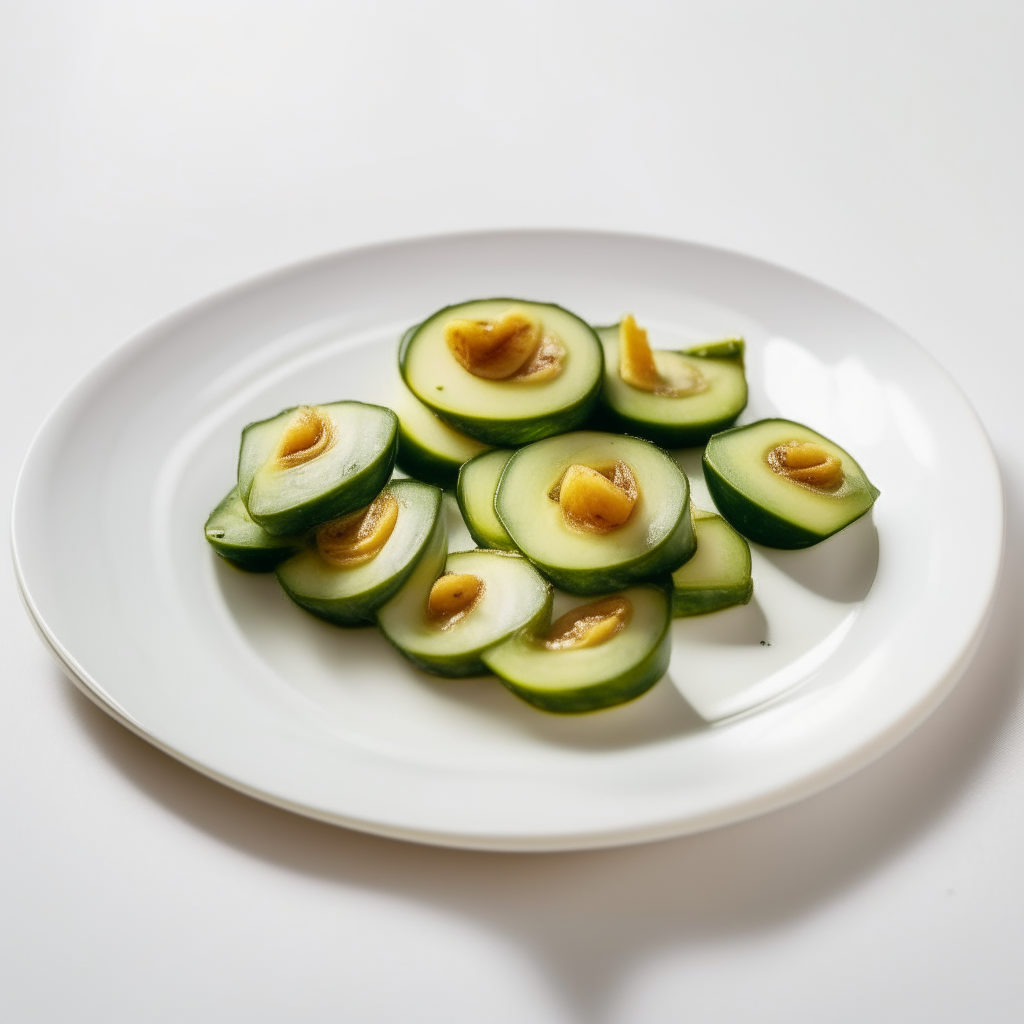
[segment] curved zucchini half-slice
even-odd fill
[[[785,419],[768,419],[719,433],[710,439],[703,457],[704,476],[717,509],[732,526],[749,539],[770,547],[788,549],[808,547],[830,536],[868,512],[879,494],[857,462],[842,448],[806,426]]]
[[[495,500],[495,512],[516,545],[556,585],[573,594],[606,594],[674,570],[691,556],[696,544],[689,508],[689,481],[669,455],[645,440],[596,432],[577,432],[543,440],[514,453],[500,479]],[[576,505],[569,506],[566,484],[571,470],[577,477],[587,476],[608,494],[597,496],[617,502],[620,498],[592,475],[591,470],[605,476],[624,463],[635,483],[635,504],[620,524],[606,530],[581,528]]]
[[[661,375],[668,380],[678,379],[696,381],[700,390],[675,396],[642,390],[625,382],[620,375],[620,324],[596,329],[604,348],[604,383],[597,420],[605,428],[642,437],[667,448],[689,447],[704,444],[711,435],[732,425],[747,403],[747,388],[743,360],[743,343],[739,339],[698,346],[684,351],[652,350],[654,364]]]
[[[694,508],[692,512],[698,547],[693,557],[672,574],[672,614],[677,617],[699,615],[750,602],[753,592],[750,549],[746,541],[721,516]]]
[[[386,638],[412,663],[429,673],[451,677],[475,676],[488,673],[481,657],[486,650],[518,630],[530,627],[550,615],[552,589],[527,560],[517,554],[478,549],[450,554],[444,567],[444,575],[416,571],[402,590],[378,612],[377,621]],[[432,614],[435,596],[449,578],[455,581],[466,579],[475,589],[470,603],[450,616]]]
[[[667,671],[671,655],[670,604],[665,591],[659,586],[639,585],[612,596],[628,601],[632,613],[624,626],[609,638],[592,646],[562,647],[545,641],[546,631],[522,631],[483,654],[484,662],[512,692],[529,703],[546,711],[561,713],[581,713],[620,704],[636,698],[652,687]],[[593,607],[607,603],[600,600]]]
[[[399,365],[406,384],[419,399],[452,426],[488,445],[514,446],[573,429],[586,421],[600,393],[603,365],[602,346],[590,325],[560,306],[505,298],[497,298],[464,303],[441,309],[404,336],[400,344]],[[462,365],[449,346],[446,334],[449,325],[456,321],[495,324],[511,314],[530,322],[551,353],[546,372],[531,375],[517,372],[502,378],[481,376]]]
[[[251,572],[269,572],[284,560],[295,554],[301,547],[301,539],[270,535],[252,520],[238,494],[238,490],[235,486],[216,507],[210,515],[204,527],[206,539],[219,555],[239,568]]]
[[[391,477],[397,449],[398,417],[389,409],[352,400],[317,406],[302,406],[286,409],[273,418],[250,424],[243,431],[238,467],[238,491],[252,519],[272,535],[298,533],[368,505]]]
[[[399,420],[399,432],[397,466],[414,478],[446,489],[454,488],[458,479],[460,468],[466,461],[488,450],[488,446],[460,432],[437,416],[421,402],[403,384],[393,406]]]
[[[473,539],[480,547],[503,550],[516,550],[516,546],[495,513],[494,499],[500,477],[514,451],[506,449],[496,449],[479,455],[464,464],[459,473],[457,488],[457,499],[462,516]]]
[[[373,621],[374,612],[395,594],[412,574],[420,560],[432,551],[447,552],[440,491],[434,486],[411,480],[392,481],[382,494],[391,496],[397,504],[397,513],[388,535],[379,548],[368,557],[345,560],[332,558],[330,544],[315,537],[311,545],[278,567],[277,577],[283,589],[294,602],[317,616],[340,625],[355,625]]]

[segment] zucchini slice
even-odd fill
[[[719,433],[709,441],[703,457],[704,474],[711,495],[722,516],[745,537],[767,546],[786,549],[807,547],[829,537],[868,512],[879,494],[857,462],[842,448],[806,426],[785,419],[768,419]]]
[[[694,508],[692,512],[697,541],[697,550],[691,559],[672,573],[672,614],[677,617],[698,615],[750,602],[753,592],[750,549],[746,541],[721,516]]]
[[[485,663],[513,693],[538,708],[557,713],[581,713],[620,704],[638,697],[652,687],[667,671],[671,655],[670,602],[662,587],[643,584],[572,610],[544,631],[523,631],[482,655]],[[629,609],[617,630],[602,629],[618,610]],[[595,642],[587,644],[587,633],[599,632]],[[561,642],[568,634],[570,643]]]
[[[473,539],[480,547],[504,550],[516,550],[515,545],[495,513],[494,500],[499,478],[514,451],[507,449],[495,449],[477,456],[464,464],[459,472],[457,488],[457,500],[465,523]]]
[[[447,553],[440,492],[436,487],[413,480],[395,480],[370,504],[368,514],[356,513],[318,529],[311,545],[278,567],[276,577],[291,600],[315,615],[342,626],[372,622],[375,611],[401,588],[421,560],[431,552]]]
[[[397,448],[398,417],[388,408],[354,401],[345,401],[319,406],[302,406],[286,409],[273,418],[250,424],[243,430],[238,467],[238,491],[252,519],[272,535],[298,533],[368,505],[390,479]]]
[[[460,432],[438,417],[417,399],[402,385],[394,406],[399,420],[397,467],[416,479],[447,489],[455,488],[461,466],[468,460],[488,450],[488,446]]]
[[[501,298],[457,304],[438,311],[403,337],[398,355],[402,376],[414,395],[455,428],[488,445],[514,446],[573,429],[586,421],[599,395],[604,360],[601,345],[592,328],[578,317],[556,305]]]
[[[205,524],[205,537],[219,555],[239,568],[251,572],[269,572],[300,549],[302,541],[295,538],[273,536],[253,522],[239,496],[235,486],[216,507]]]
[[[387,639],[412,663],[429,673],[451,677],[482,675],[488,671],[481,658],[484,652],[516,631],[545,619],[550,613],[552,589],[527,560],[517,554],[479,549],[449,554],[442,576],[417,569],[403,589],[377,613],[378,624]]]
[[[644,440],[596,432],[577,432],[539,441],[514,453],[500,479],[494,503],[497,516],[518,548],[556,585],[573,594],[605,594],[674,570],[692,555],[696,544],[689,508],[689,483],[685,474],[665,452]]]
[[[623,380],[622,347],[623,323],[596,329],[604,348],[604,382],[598,421],[608,429],[632,434],[669,448],[703,445],[711,435],[732,425],[747,403],[747,387],[743,362],[743,340],[737,339],[700,345],[684,351],[647,350],[654,363],[647,364],[650,379],[641,388]],[[630,330],[641,330],[627,317]],[[636,343],[646,347],[646,332],[641,332],[645,339]]]

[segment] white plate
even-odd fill
[[[494,849],[566,849],[621,844],[705,829],[779,806],[835,781],[883,752],[922,720],[951,688],[979,637],[998,574],[1003,537],[999,476],[985,435],[957,387],[914,343],[874,313],[806,279],[745,257],[672,241],[594,233],[526,231],[425,239],[348,252],[291,268],[207,300],[153,328],[116,353],[66,398],[35,439],[19,482],[13,516],[13,556],[26,602],[45,639],[78,683],[119,720],[172,755],[231,786],[298,812],[372,832],[447,845]],[[755,552],[756,603],[677,625],[671,675],[635,704],[580,718],[547,716],[520,703],[492,680],[447,681],[428,678],[408,667],[374,630],[344,631],[322,624],[287,603],[271,577],[246,576],[219,562],[203,541],[206,514],[232,483],[240,427],[288,405],[351,397],[386,402],[393,387],[396,339],[404,328],[442,305],[494,293],[557,301],[594,322],[612,322],[629,310],[654,328],[655,344],[744,333],[748,341],[751,402],[744,421],[777,414],[806,422],[850,449],[882,492],[872,516],[810,552]],[[705,493],[698,469],[692,476],[698,504]]]

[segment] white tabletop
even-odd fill
[[[555,855],[475,855],[386,841],[307,821],[232,792],[180,765],[119,727],[69,685],[34,633],[5,569],[0,717],[0,1020],[16,1022],[313,1021],[575,1022],[1012,1021],[1024,1015],[1017,972],[1024,927],[1024,748],[1021,556],[1021,334],[1024,8],[1017,4],[588,3],[155,3],[6,3],[0,11],[0,215],[4,517],[22,455],[43,417],[78,377],[142,327],[206,293],[297,258],[375,240],[470,228],[519,225],[603,227],[681,237],[748,252],[810,275],[872,306],[915,336],[961,383],[990,431],[1005,476],[1008,516],[1006,570],[983,649],[947,703],[900,747],[846,782],[782,812],[697,837],[616,851]],[[964,558],[971,558],[971,500],[954,491],[949,500],[964,504]]]

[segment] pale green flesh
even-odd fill
[[[673,610],[676,615],[700,614],[749,601],[752,594],[751,563],[750,549],[745,539],[721,517],[712,513],[694,510],[694,526],[697,538],[697,550],[691,559],[672,573],[673,595]]]
[[[301,542],[293,538],[270,535],[251,519],[235,487],[225,497],[212,512],[204,527],[205,537],[219,555],[243,569],[256,572],[271,571],[277,564],[294,553]]]
[[[673,364],[687,365],[697,369],[710,385],[707,390],[689,396],[673,397],[658,395],[635,388],[623,381],[619,373],[619,326],[615,325],[598,329],[605,352],[604,396],[609,405],[621,415],[636,420],[670,426],[712,423],[736,417],[746,404],[747,389],[743,365],[738,361],[694,356],[666,350],[653,350],[655,365],[663,375],[671,377]]]
[[[409,342],[402,367],[405,381],[416,396],[439,413],[490,421],[519,421],[554,414],[583,400],[595,387],[600,377],[602,365],[601,348],[591,328],[572,314],[556,306],[506,299],[495,299],[471,302],[441,311],[423,323]],[[561,373],[551,380],[537,383],[490,380],[477,377],[462,367],[448,349],[444,334],[447,323],[454,319],[496,320],[511,309],[519,309],[540,320],[546,331],[556,337],[566,350]]]
[[[277,569],[277,576],[282,586],[293,600],[317,614],[338,621],[360,621],[375,610],[374,601],[379,605],[394,593],[387,588],[410,570],[412,563],[422,555],[435,528],[441,509],[441,495],[436,487],[411,480],[399,480],[391,483],[387,488],[398,502],[399,514],[392,534],[378,553],[368,562],[349,568],[342,568],[325,561],[315,547],[308,548],[287,561]]]
[[[488,450],[489,446],[474,439],[450,426],[438,417],[412,394],[407,387],[401,385],[393,407],[399,418],[403,444],[407,443],[419,450],[413,458],[435,461],[455,475],[462,464],[477,455]],[[416,468],[413,464],[406,471],[416,475]]]
[[[440,572],[430,577],[418,567],[402,590],[377,613],[377,621],[385,636],[414,663],[428,671],[448,675],[480,674],[486,671],[479,657],[484,650],[531,623],[548,610],[551,599],[551,588],[526,559],[514,554],[495,551],[473,550],[449,554],[444,570],[450,573],[469,573],[483,580],[484,592],[475,607],[462,619],[443,629],[428,621],[426,610],[429,591]]]
[[[239,491],[251,516],[258,521],[316,501],[319,497],[341,487],[348,480],[353,480],[385,456],[388,448],[393,445],[396,431],[396,418],[390,410],[358,402],[338,402],[317,407],[329,415],[335,425],[336,441],[326,452],[301,465],[282,469],[275,466],[273,458],[281,438],[292,419],[295,410],[287,410],[270,420],[250,425],[244,432],[239,461]],[[348,511],[362,506],[358,503],[350,506]]]
[[[633,605],[633,614],[625,627],[608,641],[593,647],[569,650],[548,650],[535,635],[521,633],[488,652],[485,657],[488,666],[502,678],[526,688],[556,693],[599,684],[620,675],[643,660],[663,636],[668,618],[666,596],[660,588],[640,585],[621,592]]]
[[[713,437],[705,450],[705,462],[750,504],[792,525],[822,537],[830,535],[870,509],[878,493],[869,481],[861,468],[845,450],[806,426],[791,421],[772,419],[724,432]],[[814,442],[842,461],[844,482],[836,491],[826,491],[795,482],[773,471],[767,461],[768,453],[776,447],[793,441]],[[732,519],[730,512],[716,499],[723,514]]]
[[[513,551],[516,546],[498,518],[494,508],[495,495],[501,474],[514,452],[506,449],[498,449],[480,455],[465,464],[460,471],[457,492],[458,502],[465,522],[474,540],[482,547]]]
[[[575,432],[540,441],[517,451],[501,478],[494,505],[500,519],[519,548],[536,562],[572,570],[586,570],[627,562],[644,555],[671,534],[684,513],[688,514],[688,484],[684,474],[667,454],[648,442],[623,436],[592,432]],[[558,502],[549,496],[571,464],[598,466],[621,460],[631,468],[641,493],[630,517],[623,526],[605,534],[587,533],[566,525]]]

